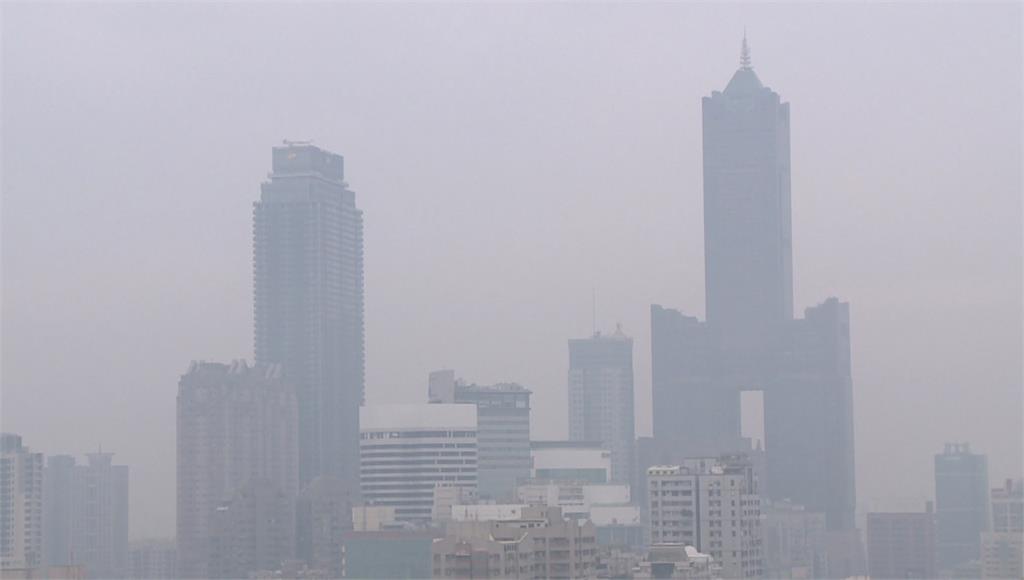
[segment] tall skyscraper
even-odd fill
[[[359,408],[364,395],[364,333],[363,230],[362,214],[355,204],[355,196],[344,180],[343,157],[311,145],[289,143],[273,148],[272,171],[254,210],[255,352],[257,363],[280,364],[288,381],[295,386],[299,405],[300,480],[304,485],[321,474],[339,478],[354,493],[358,493]]]
[[[633,341],[618,328],[614,334],[606,336],[596,333],[590,338],[569,340],[570,369],[568,374],[569,396],[569,440],[599,442],[611,452],[611,478],[613,482],[631,484],[633,477],[635,435],[633,381]]]
[[[972,453],[969,444],[947,443],[942,454],[936,454],[934,460],[935,472],[937,534],[936,544],[939,571],[947,571],[980,558],[980,542],[982,533],[990,529],[987,459],[985,455]]]
[[[222,545],[232,530],[240,530],[262,538],[295,532],[294,508],[298,487],[298,411],[294,390],[282,380],[279,365],[248,366],[243,360],[229,364],[194,362],[180,380],[177,404],[177,524],[178,572],[182,578],[209,578],[219,571],[237,572],[238,555],[230,566],[223,562],[225,555],[212,553],[215,533]],[[263,520],[261,525],[275,527],[279,530],[249,530],[245,528],[246,517],[263,509],[268,499],[280,496],[287,498],[292,515],[287,519]],[[216,519],[218,508],[236,506],[224,518]],[[274,512],[275,505],[263,511]]]
[[[64,455],[49,457],[44,472],[44,552],[47,566],[81,566],[89,577],[114,579],[128,577],[130,571],[129,552],[129,470],[127,466],[113,464],[113,453],[98,452],[87,454],[87,465],[77,465],[73,457]]]
[[[428,390],[431,403],[470,404],[477,407],[478,459],[478,490],[480,497],[487,499],[509,499],[514,496],[516,483],[531,476],[530,425],[530,401],[531,391],[516,383],[503,383],[487,386],[456,381],[452,369],[430,372]]]
[[[4,433],[0,437],[0,517],[0,570],[22,570],[42,566],[43,550],[42,526],[43,522],[43,473],[44,463],[42,454],[33,452],[22,444],[22,438],[16,434]]]
[[[771,498],[792,500],[812,510],[825,512],[829,530],[853,530],[855,501],[852,407],[848,305],[833,298],[805,311],[803,319],[793,319],[792,236],[790,201],[790,108],[776,93],[762,84],[752,67],[745,38],[739,67],[724,90],[703,98],[705,267],[706,271],[706,322],[657,305],[652,306],[652,384],[654,436],[661,447],[676,450],[681,457],[750,451],[740,432],[740,392],[763,391],[764,401],[766,480],[761,490]]]
[[[982,533],[981,544],[982,578],[1024,578],[1024,480],[1007,479],[1003,488],[992,489],[991,498],[992,525],[991,531]]]

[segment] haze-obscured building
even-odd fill
[[[1004,487],[991,489],[992,531],[982,533],[981,542],[982,578],[1024,578],[1024,479],[1006,479]]]
[[[255,360],[261,364],[280,364],[287,379],[296,389],[299,412],[299,476],[303,486],[321,474],[338,478],[353,495],[359,493],[359,408],[363,401],[365,365],[364,320],[363,217],[345,180],[343,157],[306,143],[288,143],[272,149],[272,172],[262,185],[260,200],[253,205]]]
[[[794,319],[793,294],[790,141],[790,106],[757,78],[744,40],[740,66],[724,89],[703,99],[704,244],[706,271],[706,322],[654,304],[651,308],[653,437],[691,457],[746,452],[751,448],[741,437],[740,394],[744,391],[762,391],[764,400],[766,493],[772,499],[789,500],[826,514],[829,530],[854,530],[855,485],[849,305],[833,298],[805,310],[803,319]]]
[[[943,453],[934,457],[935,474],[937,535],[936,540],[937,566],[940,571],[954,569],[969,562],[979,560],[981,533],[990,528],[989,509],[989,492],[987,466],[987,456],[971,452],[968,443],[946,443]]]
[[[870,576],[874,578],[936,578],[936,558],[935,515],[930,501],[925,511],[918,513],[868,513],[867,518],[867,555]]]
[[[41,453],[32,452],[23,444],[21,436],[4,432],[0,437],[0,508],[3,516],[0,520],[0,570],[4,570],[4,577],[9,576],[9,571],[39,568],[43,562],[43,479],[44,459]]]
[[[339,548],[344,534],[353,529],[353,509],[351,492],[341,480],[330,476],[317,476],[299,494],[296,511],[297,528],[296,533],[296,558],[306,563],[310,569],[324,571],[333,578],[341,577],[343,569],[341,552]]]
[[[513,494],[517,481],[530,477],[530,401],[531,391],[515,383],[501,383],[490,386],[463,383],[455,380],[453,370],[442,370],[430,373],[428,390],[431,403],[470,404],[477,406],[478,470],[478,492],[481,498],[492,500],[508,499]]]
[[[476,490],[478,478],[477,406],[468,404],[407,404],[367,406],[360,409],[360,472],[363,500],[369,505],[394,506],[397,520],[427,522],[432,518],[435,488],[454,486]]]
[[[453,521],[447,527],[445,537],[434,542],[432,548],[433,578],[590,578],[595,576],[597,549],[597,540],[593,524],[565,518],[558,507],[527,506],[523,508],[521,518],[489,521]]]
[[[177,406],[177,523],[178,573],[184,578],[210,578],[217,569],[236,571],[238,563],[246,561],[242,556],[215,554],[213,538],[216,530],[221,544],[230,544],[236,540],[224,536],[236,531],[261,537],[277,537],[295,532],[294,508],[298,487],[298,411],[294,389],[282,380],[280,367],[276,365],[249,365],[241,360],[228,364],[194,361],[179,383]],[[288,506],[293,515],[279,519],[258,521],[259,530],[246,529],[244,522],[253,521],[249,514],[274,513],[278,504]],[[262,561],[257,569],[278,569],[280,562],[266,567]],[[264,499],[274,497],[274,509],[267,508]],[[215,516],[221,521],[214,527]],[[230,514],[223,515],[230,505]]]
[[[611,481],[628,484],[632,483],[633,475],[635,436],[633,366],[633,341],[623,333],[620,326],[612,335],[604,336],[597,332],[590,338],[569,340],[569,439],[576,441],[597,441],[610,451],[611,465]]]
[[[531,441],[532,479],[544,480],[575,481],[597,484],[611,482],[611,452],[599,442],[591,441]]]
[[[177,552],[176,545],[173,539],[136,540],[129,544],[129,569],[131,578],[141,580],[173,580],[179,578],[177,571]]]
[[[762,502],[762,530],[766,577],[779,579],[790,578],[826,578],[828,568],[825,547],[826,524],[824,513],[811,511],[800,505],[785,501]]]
[[[346,532],[339,547],[343,566],[343,576],[348,578],[381,579],[389,580],[400,579],[418,579],[430,578],[432,574],[432,546],[441,533],[436,530],[395,530],[358,531]]]
[[[130,571],[129,550],[129,467],[121,465],[113,465],[113,453],[96,452],[86,455],[88,464],[79,466],[71,455],[51,456],[44,471],[44,548],[46,565],[52,567],[81,566],[89,577],[114,579],[127,577]]]

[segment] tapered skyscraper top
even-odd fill
[[[749,46],[747,40],[746,32],[744,32],[741,49],[741,57],[740,61],[741,69],[745,70],[749,70],[752,68],[751,64],[751,60]]]

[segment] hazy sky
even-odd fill
[[[832,294],[851,302],[859,508],[919,510],[932,494],[932,457],[948,440],[967,440],[989,456],[992,483],[1022,471],[1021,5],[1017,4],[579,4],[15,4],[2,5],[3,429],[21,433],[29,446],[48,454],[105,449],[132,468],[132,536],[173,535],[176,383],[192,359],[252,358],[251,213],[275,143],[302,138],[342,154],[366,227],[367,398],[370,403],[424,401],[428,371],[449,366],[473,382],[518,381],[534,390],[534,436],[566,437],[567,339],[591,332],[591,291],[596,288],[598,325],[609,330],[618,321],[634,338],[639,435],[650,433],[650,303],[704,316],[700,98],[724,86],[736,68],[744,26],[760,79],[791,103],[795,295],[798,312]]]

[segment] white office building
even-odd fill
[[[360,409],[360,483],[364,501],[369,505],[394,506],[396,519],[403,521],[430,521],[435,503],[435,488],[460,487],[476,490],[478,475],[477,440],[477,407],[470,404],[406,404],[365,406]]]

